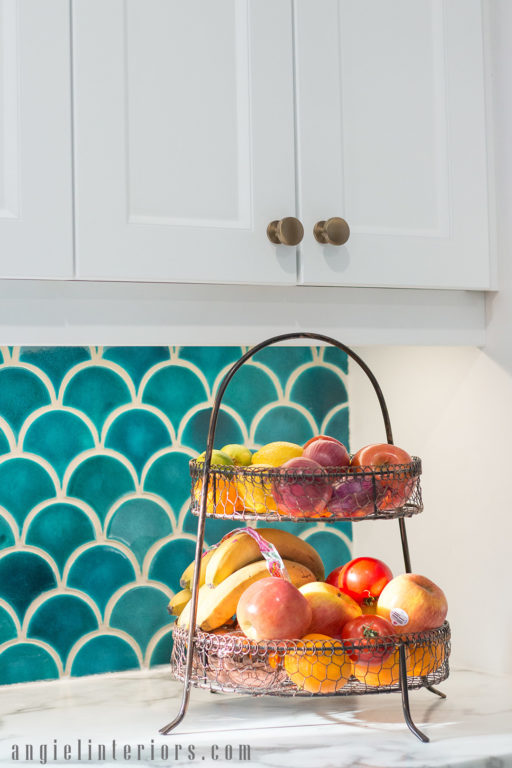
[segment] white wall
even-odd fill
[[[490,0],[489,7],[489,35],[487,46],[491,76],[490,101],[495,162],[496,239],[500,293],[489,297],[487,343],[483,349],[471,348],[370,347],[357,349],[379,379],[389,406],[395,442],[423,459],[424,513],[407,522],[413,570],[431,577],[446,591],[453,634],[452,664],[494,672],[512,672],[512,440],[512,1]],[[385,440],[377,402],[370,386],[352,364],[350,382],[352,451],[365,444]],[[372,554],[388,561],[395,573],[403,571],[397,522],[361,523],[354,525],[355,554]]]
[[[512,376],[485,353],[474,348],[373,348],[358,350],[378,378],[388,405],[396,444],[421,457],[423,462],[422,484],[425,508],[423,513],[406,522],[413,571],[426,575],[443,588],[449,600],[449,618],[453,633],[453,665],[482,669],[494,672],[512,671],[512,614],[510,590],[512,583],[512,467],[511,463],[512,407]],[[351,450],[372,442],[386,442],[378,404],[369,383],[352,365],[350,373],[351,431]],[[354,523],[354,550],[356,555],[369,554],[387,561],[395,574],[403,572],[398,523],[394,521],[365,522]]]

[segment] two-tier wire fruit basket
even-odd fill
[[[183,682],[182,704],[176,718],[159,731],[167,735],[183,720],[188,707],[191,687],[249,695],[298,696],[332,696],[400,692],[405,721],[412,732],[423,742],[430,740],[414,723],[410,712],[408,690],[424,687],[441,698],[446,696],[434,687],[449,675],[450,631],[448,623],[429,631],[410,633],[401,632],[399,622],[394,635],[362,640],[315,639],[310,636],[304,639],[252,641],[244,635],[227,614],[224,625],[207,632],[197,627],[199,586],[206,517],[245,521],[323,522],[398,519],[405,571],[412,572],[404,519],[423,510],[420,484],[421,460],[415,456],[408,464],[394,464],[383,467],[365,466],[321,470],[287,469],[253,465],[248,467],[211,465],[217,420],[223,395],[230,381],[240,367],[259,350],[276,343],[305,338],[332,345],[343,351],[363,369],[373,386],[381,408],[388,444],[394,444],[387,406],[376,378],[363,360],[349,347],[327,336],[310,332],[296,332],[273,337],[253,347],[232,366],[221,383],[214,402],[204,459],[190,462],[191,487],[191,511],[198,519],[195,561],[187,626],[174,626],[171,666],[174,677]],[[286,561],[280,561],[281,573],[297,586],[301,586],[301,570],[288,574]]]

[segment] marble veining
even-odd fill
[[[216,765],[248,763],[253,766],[307,768],[427,768],[431,766],[468,766],[472,768],[507,768],[512,765],[512,679],[456,669],[442,687],[449,697],[443,701],[425,690],[411,692],[411,709],[416,722],[432,741],[424,745],[415,739],[404,724],[399,694],[335,698],[283,699],[271,697],[241,697],[192,689],[190,709],[180,727],[168,737],[159,736],[157,729],[172,718],[179,706],[182,686],[171,680],[168,667],[158,667],[153,670],[4,686],[0,700],[0,765],[16,765],[11,758],[14,744],[24,750],[26,744],[51,746],[55,740],[59,754],[67,743],[74,751],[74,764],[82,764],[75,758],[78,739],[85,748],[89,739],[94,750],[100,744],[107,746],[106,761],[87,764],[118,765],[126,762],[118,757],[123,746],[130,745],[134,756],[138,744],[144,747],[141,760],[129,760],[139,766],[213,764],[211,747],[216,744],[220,753]],[[249,745],[251,761],[237,761],[238,745]],[[233,746],[235,757],[230,761],[223,760],[226,745]],[[70,763],[61,756],[47,762],[58,766]],[[195,760],[190,760],[185,752],[189,744],[195,748]],[[167,762],[158,755],[165,744],[170,754]],[[114,739],[118,753],[115,760],[110,753]],[[147,759],[153,747],[155,759]]]

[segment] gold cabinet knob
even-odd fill
[[[348,241],[350,234],[350,229],[348,224],[343,218],[337,217],[332,217],[327,220],[319,221],[315,224],[313,232],[316,240],[320,243],[325,244],[338,245],[342,245]]]
[[[298,244],[302,241],[304,234],[304,229],[302,223],[296,217],[286,217],[282,219],[273,221],[267,226],[267,235],[270,241],[275,244],[280,244],[294,246]]]

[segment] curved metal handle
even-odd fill
[[[350,234],[350,229],[348,224],[343,218],[337,217],[333,217],[326,220],[319,221],[315,224],[313,232],[316,240],[320,243],[340,246],[348,241]]]
[[[270,223],[267,228],[267,235],[270,241],[275,244],[281,244],[291,246],[297,245],[302,241],[304,234],[304,229],[302,223],[296,217],[286,217],[280,220],[275,220]]]

